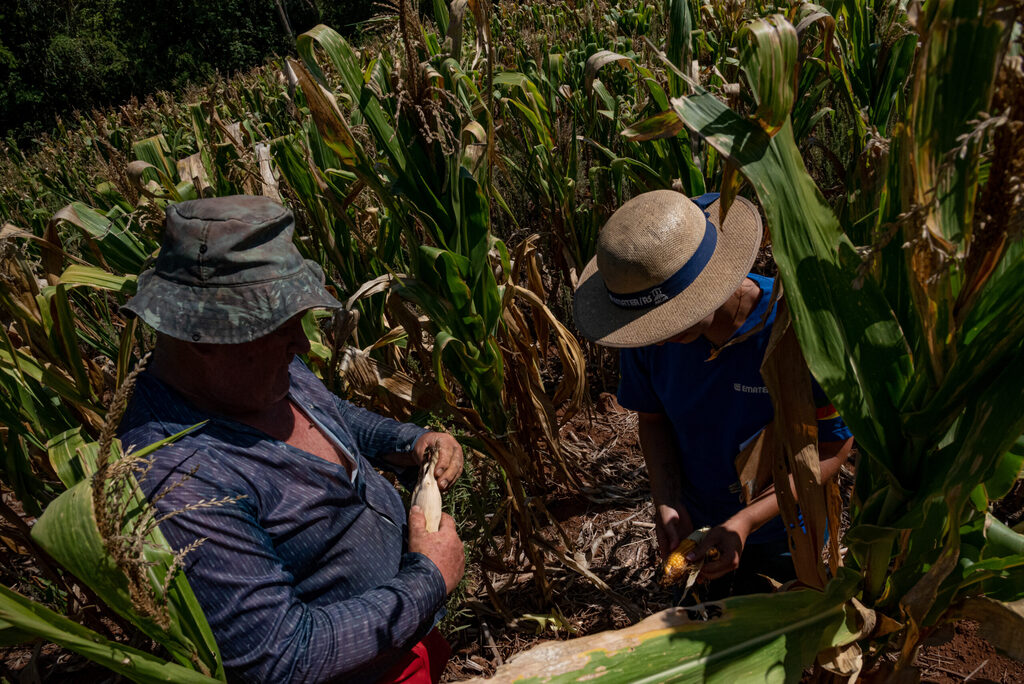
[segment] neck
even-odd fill
[[[716,310],[712,323],[704,336],[714,347],[719,347],[726,343],[732,336],[745,322],[756,305],[760,295],[760,290],[755,283],[746,277],[740,286],[726,302]]]

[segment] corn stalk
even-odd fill
[[[582,354],[573,337],[548,312],[538,278],[526,278],[530,250],[522,247],[515,261],[490,229],[491,165],[494,137],[488,99],[480,95],[490,62],[488,24],[484,4],[473,4],[477,52],[460,62],[462,18],[453,5],[445,43],[418,29],[414,15],[403,5],[399,15],[403,54],[382,53],[366,63],[337,33],[322,25],[299,37],[300,61],[291,62],[318,138],[333,154],[320,157],[329,167],[309,166],[320,192],[333,207],[374,216],[382,229],[375,242],[359,246],[388,271],[387,284],[375,298],[390,290],[415,308],[393,302],[385,306],[394,323],[376,339],[405,339],[411,354],[428,361],[434,377],[421,382],[437,385],[445,410],[474,435],[473,444],[501,464],[518,543],[530,562],[544,600],[551,600],[540,533],[551,521],[538,494],[547,492],[549,474],[534,453],[543,443],[560,478],[572,478],[559,455],[555,402],[568,405],[565,421],[585,398]],[[539,376],[550,334],[568,371],[552,402]],[[400,235],[409,253],[404,262],[380,259],[380,248]],[[341,81],[335,87],[327,77],[318,55],[324,56]],[[368,132],[372,147],[356,131],[356,125]]]

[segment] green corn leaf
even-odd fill
[[[6,435],[0,434],[0,472],[6,485],[13,491],[28,515],[37,516],[41,514],[44,505],[53,495],[33,470],[28,441],[20,431],[13,429],[14,423],[8,423],[9,427]],[[0,418],[7,412],[0,410]]]
[[[0,619],[0,648],[5,648],[18,645],[25,642],[33,640],[38,637],[31,633],[19,630],[10,623]]]
[[[496,684],[545,682],[555,684],[595,679],[608,683],[704,682],[712,684],[729,684],[740,681],[798,682],[819,650],[848,643],[860,635],[859,615],[847,601],[856,587],[856,577],[847,570],[822,593],[811,590],[734,597],[689,609],[677,608],[654,615],[629,628],[566,641],[543,644],[518,655],[514,661],[501,667],[490,681]],[[708,612],[706,621],[699,618],[701,607]]]
[[[334,152],[345,167],[351,169],[366,162],[361,146],[357,143],[346,121],[329,94],[313,79],[304,65],[293,60],[291,63],[310,109],[312,117],[324,142]]]
[[[71,265],[60,276],[62,284],[70,286],[82,285],[130,296],[135,294],[137,283],[137,275],[132,274],[123,276],[117,275],[98,267],[79,265]]]
[[[997,463],[994,473],[984,483],[985,490],[987,499],[994,501],[1005,497],[1011,490],[1018,480],[1024,478],[1024,436],[1020,436],[1016,441]]]
[[[77,653],[135,682],[146,684],[165,682],[188,684],[208,684],[222,680],[210,678],[188,668],[161,659],[144,652],[107,639],[95,632],[66,618],[38,603],[31,601],[4,586],[0,586],[0,644],[10,645],[28,638],[40,637]]]
[[[985,555],[1024,555],[1024,535],[1016,532],[990,514],[986,514],[986,534],[988,542]]]
[[[49,459],[54,470],[67,489],[72,487],[94,473],[98,454],[98,443],[87,439],[81,427],[77,427],[59,434],[51,438],[46,445]]]
[[[142,189],[143,193],[159,202],[179,202],[189,198],[183,196],[179,190],[179,184],[161,168],[143,160],[137,160],[128,164],[127,173],[130,180],[137,186]],[[185,185],[194,193],[194,189],[190,183]]]
[[[694,26],[694,20],[691,12],[689,0],[666,0],[666,22],[668,26],[668,34],[666,50],[667,57],[676,68],[683,73],[689,73],[690,69],[691,41],[691,36]],[[684,94],[684,84],[681,78],[674,73],[670,71],[669,76],[670,93],[673,98]]]
[[[674,111],[669,110],[643,120],[624,130],[621,135],[627,139],[640,142],[645,141],[676,137],[680,131],[685,130],[685,126]]]
[[[96,396],[88,377],[88,370],[79,348],[79,341],[74,318],[69,305],[66,285],[60,283],[52,290],[52,296],[48,298],[54,323],[50,333],[54,348],[60,352],[63,357],[63,368],[71,374],[79,394],[95,401]]]
[[[68,223],[76,227],[90,240],[94,241],[102,261],[96,265],[103,267],[108,266],[121,273],[134,274],[139,273],[149,253],[155,250],[157,245],[144,242],[127,230],[127,217],[115,209],[108,216],[80,202],[73,202],[54,214],[50,225]],[[89,252],[85,253],[86,258],[93,255]]]
[[[443,0],[433,0],[433,5],[434,17],[439,29],[442,34],[448,34],[448,29],[449,13],[447,3]]]
[[[359,67],[359,58],[348,43],[335,30],[323,25],[319,25],[298,37],[296,48],[306,67],[321,84],[326,84],[327,80],[314,55],[314,47],[319,44],[340,75],[346,92],[358,104],[363,118],[373,131],[375,139],[383,148],[393,166],[402,174],[408,171],[407,150],[403,147],[401,138],[396,133],[379,101],[364,89],[364,79]]]
[[[1001,375],[992,381],[982,394],[966,402],[963,415],[957,423],[953,442],[929,454],[919,492],[902,523],[897,523],[898,527],[914,527],[917,520],[927,515],[928,506],[942,501],[956,508],[965,503],[977,486],[999,476],[999,467],[1003,465],[1007,456],[1020,459],[1012,452],[1024,430],[1024,415],[1019,408],[1024,402],[1024,386],[1018,380],[1024,372],[1024,355],[1019,355],[1005,366]],[[1016,460],[1016,464],[1019,473],[1020,461]]]
[[[202,670],[222,680],[224,676],[219,653],[211,631],[192,591],[180,569],[171,580],[164,595],[164,583],[174,559],[174,553],[158,528],[154,526],[147,536],[146,560],[154,564],[145,570],[157,596],[165,596],[169,623],[163,627],[152,617],[140,615],[133,606],[126,577],[105,548],[97,524],[93,493],[94,477],[79,482],[62,494],[48,506],[32,529],[32,538],[55,559],[93,590],[107,605],[137,626],[151,638],[160,643],[184,666]],[[126,504],[130,520],[138,520],[148,505],[134,478],[128,475],[129,497]],[[201,424],[134,452],[134,458],[142,458],[193,430]]]
[[[793,315],[793,323],[813,375],[849,425],[862,449],[890,472],[896,473],[895,455],[902,451],[902,434],[896,409],[908,382],[912,363],[908,346],[887,302],[869,279],[857,291],[859,258],[806,169],[787,122],[774,137],[734,113],[709,93],[673,100],[673,108],[687,125],[736,165],[754,188],[765,211],[772,236],[774,253]]]
[[[975,304],[967,314],[960,328],[955,361],[947,371],[939,390],[934,393],[921,411],[907,415],[905,419],[907,431],[914,434],[928,434],[949,424],[956,416],[966,400],[984,391],[993,378],[1002,374],[1007,363],[1020,354],[1021,346],[1024,342],[1024,303],[1017,295],[1024,281],[1024,260],[1020,260],[989,281],[977,298]]]
[[[127,320],[119,341],[116,363],[116,386],[121,386],[125,381],[131,369],[131,366],[135,344],[135,335],[139,324],[137,316]]]
[[[743,26],[737,37],[740,47],[740,61],[749,86],[758,105],[753,117],[769,135],[773,135],[788,121],[797,93],[797,72],[798,38],[796,30],[783,16],[778,14],[749,22]]]
[[[19,372],[55,392],[62,397],[70,400],[77,404],[87,405],[90,401],[90,395],[81,393],[72,381],[52,363],[40,360],[19,350],[12,350],[8,348],[0,348],[0,366],[18,367]]]
[[[157,172],[170,181],[172,185],[177,181],[177,166],[168,155],[169,148],[163,135],[159,134],[139,141],[133,145],[133,151],[136,159],[145,162],[155,168]]]

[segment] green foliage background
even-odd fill
[[[148,0],[8,0],[0,5],[0,131],[21,141],[53,127],[55,116],[121,102],[133,96],[141,97],[157,89],[178,89],[193,81],[206,80],[216,72],[233,72],[262,63],[269,55],[293,52],[294,41],[284,31],[274,0],[162,0],[155,2]],[[345,32],[371,15],[373,3],[356,0],[280,0],[296,35],[323,21]]]

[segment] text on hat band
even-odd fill
[[[709,262],[714,252],[717,242],[717,230],[706,216],[704,236],[693,254],[682,267],[666,280],[656,286],[637,292],[625,294],[608,291],[610,301],[621,308],[630,309],[639,309],[660,304],[680,293],[695,281]]]

